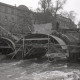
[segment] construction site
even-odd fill
[[[80,79],[80,45],[80,36],[79,38],[80,33],[79,29],[70,29],[55,31],[54,30],[52,34],[46,34],[41,32],[41,33],[36,32],[32,33],[33,32],[23,35],[25,34],[19,34],[20,36],[11,33],[1,26],[0,27],[2,31],[3,32],[7,34],[5,35],[1,35],[0,38],[0,79],[3,80],[74,80],[72,79],[76,80]]]
[[[15,33],[10,32],[10,30],[8,30],[6,26],[0,26],[0,62],[0,80],[79,80],[80,78],[80,30],[79,28],[67,29],[60,29],[56,30],[54,29],[52,30],[48,28],[51,28],[51,23],[47,24],[34,25],[34,31],[33,33],[30,27],[28,27],[29,32],[21,34],[19,33],[13,32]],[[17,29],[16,27],[15,29]]]
[[[20,37],[13,34],[6,30],[2,27],[1,28],[4,32],[5,33],[8,35],[6,36],[1,35],[0,40],[0,54],[5,56],[6,57],[10,57],[12,59],[20,59],[18,60],[27,59],[35,58],[39,59],[44,58],[50,59],[49,58],[54,60],[55,57],[55,59],[59,58],[68,59],[71,61],[78,61],[80,58],[80,48],[79,50],[80,46],[80,39],[79,35],[80,35],[79,29],[65,29],[62,31],[57,31],[56,33],[54,30],[52,34],[38,33],[29,33],[25,35],[20,36]]]
[[[4,29],[1,27],[3,31],[4,31],[9,35],[5,36],[1,36],[0,39],[0,79],[3,80],[74,80],[72,79],[76,80],[80,79],[80,64],[78,63],[74,63],[75,61],[79,62],[80,58],[80,54],[79,47],[80,49],[79,42],[79,30],[68,30],[67,34],[64,30],[65,34],[60,33],[60,32],[55,33],[48,35],[50,34],[33,33],[29,33],[26,35],[20,37],[22,38],[19,38],[12,34],[8,31]],[[72,34],[70,33],[73,33],[73,36],[76,33],[78,37],[74,36],[72,38]]]
[[[2,0],[1,2],[0,0],[0,80],[80,80],[80,20],[78,16],[73,9],[73,11],[69,11],[69,12],[63,8],[67,0],[40,0],[37,5],[35,4],[38,0],[31,2],[30,1],[22,0],[21,4],[18,4],[21,0],[16,3],[18,1],[13,0],[12,4],[9,4],[9,0],[6,3],[6,0]],[[72,4],[71,6],[72,3],[77,4],[73,0],[70,5],[71,7],[67,6],[67,8],[72,9]],[[35,11],[31,8],[36,7]],[[29,6],[25,4],[29,3],[27,2],[30,2]],[[78,7],[76,10],[77,13],[79,10],[77,11]],[[33,4],[33,7],[29,7],[32,6]]]

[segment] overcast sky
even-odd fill
[[[23,5],[25,5],[31,9],[35,10],[38,6],[38,1],[40,0],[0,0],[0,2],[6,3],[11,5],[15,5],[16,3],[16,6]],[[80,20],[80,8],[79,10],[80,6],[80,0],[67,0],[66,5],[65,3],[64,10],[67,11],[75,11],[77,13],[77,17],[76,21],[79,20]]]

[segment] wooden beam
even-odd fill
[[[12,47],[6,46],[0,46],[0,48],[10,48]]]
[[[31,38],[31,39],[24,39],[24,40],[29,41],[29,40],[49,40],[50,38]],[[23,39],[22,39],[23,40]]]
[[[40,46],[45,46],[43,45],[48,46],[48,42],[47,44],[39,44],[33,43],[29,44],[25,43],[25,46],[30,46],[34,45],[35,46],[39,45]],[[63,45],[51,43],[49,43],[49,45],[60,46],[69,46],[76,47],[80,47],[80,46],[76,45]],[[18,44],[16,45],[20,45],[22,44]]]

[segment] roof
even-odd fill
[[[22,10],[26,10],[24,11],[28,10],[29,11],[28,7],[27,7],[24,5],[19,5],[18,8]]]
[[[15,4],[15,6],[4,3],[0,2],[0,5],[12,8],[23,11],[30,11],[25,5],[21,5],[18,7],[17,8]],[[23,6],[23,10],[22,8]],[[20,7],[20,8],[19,9],[19,7]],[[25,9],[24,10],[24,8],[25,8]]]

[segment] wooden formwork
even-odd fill
[[[49,37],[47,38],[36,38],[28,39],[22,38],[22,44],[17,44],[17,46],[20,46],[16,49],[15,49],[13,57],[12,55],[12,60],[17,54],[18,59],[20,55],[21,60],[22,59],[26,58],[26,56],[31,56],[29,55],[33,56],[32,55],[36,53],[35,57],[34,58],[36,57],[39,58],[40,58],[46,54],[49,55],[50,53],[54,53],[54,51],[55,49],[55,52],[60,53],[65,53],[63,54],[68,53],[67,50],[65,51],[61,49],[61,46],[65,46],[67,45],[62,45],[50,43],[50,38]],[[33,43],[31,42],[36,40],[38,41],[43,40],[47,40],[47,43],[45,44],[39,44]],[[29,41],[29,43],[25,43],[25,41]],[[33,52],[32,53],[32,51],[33,51]],[[35,53],[34,52],[35,50]],[[41,52],[40,53],[40,51],[41,51]],[[47,55],[47,57],[48,57],[48,56]],[[28,58],[29,57],[27,57],[27,58]],[[49,58],[50,58],[50,57],[49,56]]]
[[[73,59],[73,60],[76,58],[76,59],[80,57],[78,57],[79,53],[79,50],[80,46],[76,45],[68,45],[70,44],[66,45],[68,44],[63,45],[54,43],[51,42],[49,35],[46,36],[48,37],[44,37],[34,38],[35,37],[31,38],[32,37],[24,38],[26,37],[22,38],[21,39],[22,43],[21,44],[17,43],[19,44],[16,44],[16,46],[13,57],[12,56],[12,60],[15,56],[18,56],[19,59],[19,55],[21,59],[27,58],[25,56],[35,55],[34,54],[36,55],[34,56],[35,58],[37,54],[37,59],[38,58],[41,58],[39,56],[43,57],[41,56],[43,56],[47,54],[47,58],[48,56],[51,57],[49,55],[51,54],[49,53],[56,54],[58,53],[65,54],[66,57],[69,57],[69,59]],[[38,43],[42,41],[46,42],[45,41],[47,42],[45,44],[41,43]],[[67,47],[66,50],[64,48],[63,50],[61,46],[65,47],[66,46]],[[45,51],[43,52],[41,53],[40,51]],[[78,53],[78,55],[75,54]],[[40,55],[38,56],[38,53]],[[41,54],[43,53],[44,55]],[[53,57],[54,59],[54,54]],[[75,56],[75,58],[74,57],[72,56]],[[35,54],[34,52],[35,50]],[[66,54],[67,52],[67,56]],[[33,43],[34,42],[36,43]]]

